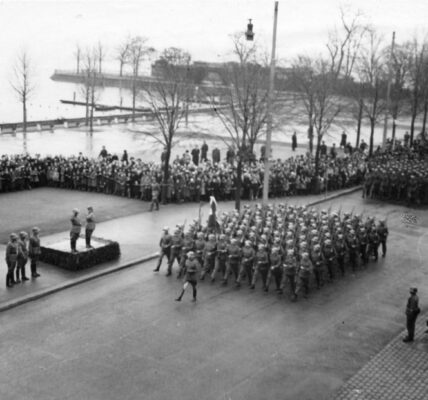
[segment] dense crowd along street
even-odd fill
[[[276,206],[270,205],[264,207],[258,203],[255,207],[245,206],[242,212],[236,211],[222,214],[216,219],[214,210],[205,226],[198,220],[193,221],[188,227],[178,226],[170,232],[169,228],[165,226],[160,242],[160,256],[154,272],[159,272],[164,258],[167,262],[167,276],[171,276],[176,263],[177,267],[177,278],[185,277],[185,281],[191,283],[195,300],[197,280],[221,280],[221,285],[227,285],[231,276],[238,289],[246,280],[250,289],[255,289],[261,279],[261,288],[267,293],[273,284],[276,291],[281,294],[285,291],[294,302],[300,294],[307,298],[312,287],[321,288],[326,282],[330,282],[350,271],[354,273],[361,268],[367,268],[371,261],[378,261],[380,245],[382,257],[386,256],[388,231],[386,220],[377,220],[372,216],[357,215],[347,212],[324,210],[320,212],[303,206],[293,206],[283,203]],[[185,289],[177,300],[180,301]]]

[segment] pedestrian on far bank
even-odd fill
[[[297,146],[297,135],[295,130],[292,136],[292,151],[294,152],[296,150]]]
[[[100,152],[99,157],[106,158],[108,155],[108,153],[105,146],[102,146],[102,150]]]
[[[330,155],[333,160],[335,160],[337,156],[337,150],[336,145],[334,142],[333,145],[330,150]]]
[[[197,166],[199,165],[199,160],[200,150],[198,146],[196,144],[196,147],[192,149],[191,154],[193,163]]]
[[[124,150],[121,160],[123,162],[127,164],[128,164],[129,160],[128,162],[128,154],[126,150]]]
[[[345,148],[347,143],[347,135],[344,130],[341,136],[340,148]]]
[[[37,264],[39,260],[41,252],[40,241],[39,235],[40,229],[37,227],[33,227],[32,230],[32,235],[30,236],[29,243],[29,256],[31,260],[30,269],[31,267],[31,274],[33,278],[41,277],[40,276],[40,275],[37,271]]]
[[[407,302],[406,311],[407,327],[408,335],[403,340],[403,342],[413,342],[414,338],[416,320],[418,315],[420,312],[419,303],[419,299],[417,295],[417,288],[410,288],[410,296]]]
[[[79,210],[76,208],[72,210],[72,216],[70,220],[71,224],[70,237],[70,242],[71,252],[73,253],[77,253],[76,244],[81,232],[81,227],[82,225],[79,216]]]
[[[201,162],[206,161],[207,161],[208,147],[208,146],[205,140],[204,140],[202,145],[201,148]]]
[[[95,218],[94,211],[92,206],[89,206],[87,209],[86,223],[85,234],[86,248],[88,249],[92,249],[91,243],[91,239],[93,232],[95,229]]]

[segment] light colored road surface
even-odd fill
[[[318,291],[313,290],[309,299],[292,303],[271,293],[265,294],[259,289],[253,292],[244,287],[239,291],[205,283],[200,285],[198,303],[192,305],[190,291],[179,305],[173,301],[180,288],[178,280],[152,273],[153,263],[147,263],[73,288],[0,314],[0,335],[2,355],[0,366],[0,399],[115,399],[223,399],[331,399],[338,389],[402,330],[405,322],[404,308],[409,286],[419,286],[421,300],[428,298],[426,262],[428,255],[426,244],[428,220],[425,210],[414,211],[419,218],[417,227],[404,227],[400,220],[404,207],[363,203],[358,193],[338,200],[333,208],[358,211],[365,209],[367,214],[386,215],[391,233],[387,257],[354,275],[349,274]]]

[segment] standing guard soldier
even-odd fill
[[[163,258],[166,256],[168,265],[170,260],[171,252],[172,237],[169,233],[169,229],[167,226],[163,228],[163,233],[159,243],[160,247],[160,253],[157,266],[153,271],[157,273],[160,269]]]
[[[37,271],[37,264],[39,260],[41,252],[40,241],[39,235],[40,229],[37,227],[33,227],[32,230],[32,235],[30,236],[29,243],[29,256],[31,260],[30,269],[31,267],[31,274],[33,278],[41,277],[40,276],[40,275]]]
[[[377,229],[377,231],[382,249],[382,257],[385,257],[387,249],[386,243],[389,232],[385,220],[381,220]]]
[[[188,252],[188,257],[185,263],[185,271],[186,271],[184,280],[185,280],[182,291],[178,298],[174,299],[177,301],[181,301],[185,291],[189,284],[193,285],[192,286],[193,292],[193,297],[192,301],[196,303],[197,297],[197,273],[200,268],[200,264],[198,260],[197,260],[193,251]]]
[[[214,234],[209,234],[207,243],[205,244],[204,255],[204,262],[201,274],[200,280],[202,281],[206,278],[205,277],[206,274],[210,274],[213,270],[215,266],[215,262],[217,247],[216,238]]]
[[[226,239],[227,238],[225,234],[221,234],[219,237],[219,240],[216,247],[216,254],[214,268],[211,274],[211,282],[214,282],[216,276],[219,271],[222,277],[226,273],[227,265],[227,261],[228,243]]]
[[[194,250],[194,244],[193,235],[191,231],[188,231],[185,235],[183,242],[179,266],[179,271],[177,275],[177,279],[179,279],[184,275],[186,263],[184,262],[187,260],[187,256],[189,252]]]
[[[368,237],[368,242],[369,252],[368,256],[373,255],[375,261],[379,260],[378,259],[378,252],[379,242],[380,242],[378,233],[375,227],[372,227],[369,232]]]
[[[242,250],[242,258],[239,272],[238,277],[236,281],[236,286],[239,287],[241,286],[241,282],[245,274],[247,276],[250,286],[252,281],[253,267],[254,262],[255,254],[253,243],[251,240],[246,240],[244,246]]]
[[[6,249],[5,258],[7,266],[6,287],[12,287],[16,282],[14,278],[14,275],[17,262],[18,252],[18,236],[14,233],[10,234],[10,239],[7,244]]]
[[[290,290],[290,295],[291,301],[296,301],[297,296],[296,295],[296,281],[297,265],[297,261],[293,249],[289,249],[284,260],[283,265],[283,272],[281,286],[281,294],[284,289],[287,282],[288,282]]]
[[[159,184],[154,178],[151,183],[151,195],[152,199],[151,200],[150,211],[153,211],[153,207],[156,206],[156,209],[158,212],[159,208],[159,204],[160,186]]]
[[[260,274],[262,278],[263,288],[264,289],[266,288],[268,269],[269,271],[269,257],[264,244],[258,244],[258,250],[255,256],[255,268],[253,276],[252,283],[249,289],[255,289],[255,285],[257,281],[258,275]]]
[[[331,240],[327,239],[324,243],[323,252],[323,257],[325,261],[330,280],[331,281],[333,281],[334,277],[334,267],[337,257],[336,251],[332,244]]]
[[[408,335],[403,340],[403,342],[413,342],[414,338],[415,326],[417,317],[420,312],[419,303],[419,299],[417,295],[417,288],[410,288],[410,296],[407,303],[406,310],[407,327]]]
[[[310,254],[310,260],[312,263],[313,267],[313,271],[314,273],[317,286],[318,290],[324,284],[323,269],[324,265],[323,255],[321,251],[321,247],[319,244],[315,244],[315,245],[313,249]]]
[[[280,248],[276,246],[272,248],[270,256],[270,266],[267,278],[267,281],[265,289],[266,293],[268,290],[273,276],[276,286],[276,291],[279,292],[281,291],[282,273],[282,258]]]
[[[222,283],[223,286],[227,285],[229,274],[233,273],[235,277],[235,282],[237,281],[239,272],[239,267],[241,256],[241,250],[238,239],[232,238],[230,244],[227,248],[227,252],[226,271],[225,271]]]
[[[180,264],[181,249],[182,249],[183,244],[183,240],[181,230],[177,227],[174,232],[174,234],[171,239],[171,251],[169,260],[168,265],[168,270],[166,276],[171,276],[172,272],[172,267],[175,260]]]
[[[25,266],[28,260],[27,238],[28,236],[26,232],[19,232],[18,251],[17,263],[16,274],[16,281],[18,284],[21,280],[24,282],[30,279],[26,276]]]
[[[82,226],[79,216],[78,218],[79,210],[75,208],[75,209],[72,210],[72,216],[70,220],[71,221],[70,240],[71,252],[73,253],[77,253],[76,244],[81,232],[81,224]]]
[[[337,263],[343,277],[345,274],[345,256],[347,252],[347,250],[346,243],[342,234],[338,234],[337,238],[335,241],[335,247],[337,258]]]
[[[91,245],[91,239],[93,232],[95,229],[95,219],[93,207],[90,206],[87,208],[88,212],[86,218],[85,238],[86,244],[86,248],[89,249],[93,248]]]
[[[309,291],[310,277],[313,270],[313,266],[308,253],[303,253],[302,258],[299,265],[298,274],[298,282],[296,290],[296,298],[303,288],[305,292],[304,294],[304,298],[308,298]]]

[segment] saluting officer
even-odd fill
[[[95,218],[94,211],[92,206],[87,207],[86,225],[85,230],[85,234],[86,248],[89,249],[93,248],[91,245],[91,239],[93,232],[95,229]]]
[[[18,251],[17,263],[16,274],[16,281],[18,284],[21,280],[25,281],[30,279],[26,276],[25,266],[27,262],[28,258],[27,239],[28,236],[26,232],[19,232]]]

